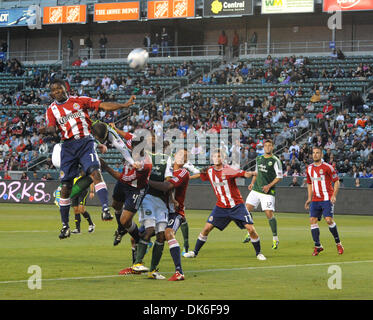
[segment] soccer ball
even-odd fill
[[[144,49],[140,48],[136,48],[130,52],[127,58],[128,63],[130,68],[134,69],[135,71],[139,71],[143,69],[146,66],[149,56],[148,52]]]

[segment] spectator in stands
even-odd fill
[[[82,61],[80,57],[78,57],[72,64],[72,66],[75,66],[80,67],[83,61]]]
[[[163,55],[168,56],[170,56],[169,41],[170,40],[169,37],[168,32],[167,32],[165,27],[163,27],[162,30],[161,37],[160,35],[161,39],[162,57]]]
[[[228,39],[226,35],[224,30],[223,29],[220,35],[218,40],[219,50],[219,55],[221,55],[225,56],[225,51],[226,47],[228,44]]]
[[[48,152],[48,146],[46,142],[44,141],[43,141],[39,148],[39,153],[42,154],[47,154]]]
[[[145,33],[143,43],[143,45],[148,52],[151,53],[150,50],[152,44],[151,41],[151,37],[149,33]]]
[[[312,96],[310,100],[310,102],[314,103],[319,102],[320,102],[321,99],[320,90],[316,90],[315,94],[313,95]]]
[[[29,178],[26,173],[27,172],[23,172],[20,178],[20,180],[29,180]]]
[[[5,170],[3,179],[6,180],[12,180],[12,178],[8,173],[8,171],[6,171]]]
[[[300,187],[299,182],[298,184],[298,180],[296,176],[294,176],[291,183],[288,185],[291,187]]]
[[[87,51],[87,56],[88,60],[89,58],[90,60],[93,55],[93,52],[92,47],[93,49],[93,44],[89,34],[88,34],[84,41],[84,44]]]
[[[80,66],[83,67],[87,67],[89,64],[89,59],[88,61],[87,57],[84,57],[82,62]]]
[[[330,100],[328,100],[326,105],[324,105],[323,109],[323,113],[325,114],[330,113],[334,109],[333,105]]]
[[[73,41],[71,36],[69,36],[69,38],[67,42],[67,50],[69,59],[71,59],[73,57],[74,45]]]
[[[236,29],[235,31],[234,29],[234,34],[232,42],[233,53],[233,57],[238,57],[239,55],[239,36]]]
[[[355,188],[361,188],[360,180],[361,179],[357,178],[355,180]]]
[[[37,171],[34,171],[32,175],[32,180],[35,181],[39,180],[38,176]]]
[[[106,57],[106,46],[108,42],[107,38],[106,38],[105,34],[101,34],[101,36],[99,40],[100,53],[100,57],[101,59],[105,59]]]
[[[257,33],[255,32],[254,31],[250,39],[250,50],[251,52],[249,53],[255,53],[258,39]]]

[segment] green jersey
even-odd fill
[[[171,170],[170,167],[171,163],[170,158],[169,156],[162,154],[150,154],[152,159],[152,164],[153,164],[151,173],[149,179],[155,181],[162,182],[166,179],[164,178],[170,174],[167,173]],[[161,198],[164,202],[167,202],[167,198],[166,194],[162,191],[153,188],[149,186],[148,194],[152,195],[153,196]],[[158,163],[156,163],[156,159]]]
[[[256,167],[255,171],[257,172],[256,180],[253,187],[253,190],[260,193],[264,193],[262,187],[269,184],[276,178],[283,178],[283,174],[281,161],[277,157],[273,155],[267,158],[263,155],[256,158]],[[275,186],[269,190],[267,194],[275,196]]]

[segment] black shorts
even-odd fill
[[[72,207],[76,207],[80,205],[86,206],[86,202],[89,192],[90,194],[90,188],[88,187],[87,189],[82,192],[79,196],[75,197],[71,200],[71,205]]]
[[[113,195],[113,199],[118,202],[124,203],[123,209],[131,212],[136,213],[138,210],[146,194],[148,187],[142,189],[136,188],[118,181],[117,182],[114,188]]]
[[[185,217],[177,213],[169,213],[168,222],[168,224],[166,228],[170,228],[171,229],[176,233],[179,228],[183,222],[184,223],[186,221]]]

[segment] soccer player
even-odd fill
[[[304,207],[308,210],[309,208],[310,214],[311,234],[315,245],[312,255],[316,256],[324,249],[320,242],[320,232],[318,223],[323,215],[330,231],[335,240],[338,253],[343,255],[344,249],[340,240],[335,221],[333,220],[334,206],[339,189],[340,184],[338,176],[334,168],[322,160],[322,148],[315,146],[312,154],[314,162],[307,167],[307,179],[308,197]]]
[[[136,260],[131,269],[136,272],[148,272],[149,270],[143,263],[143,259],[146,253],[150,239],[155,233],[156,239],[153,246],[150,270],[155,271],[161,258],[164,246],[165,237],[164,233],[168,222],[168,215],[169,211],[167,205],[168,197],[169,195],[150,186],[143,202],[140,206],[139,223],[144,225],[145,229],[144,237],[142,237],[137,245],[136,254]],[[166,172],[170,172],[168,157],[167,155],[159,154],[151,154],[153,165],[150,180],[161,182],[165,181]],[[153,272],[154,277],[165,278],[157,272]],[[152,147],[155,148],[155,136],[153,133],[152,138]]]
[[[253,177],[248,189],[251,190],[246,200],[246,209],[250,212],[260,204],[263,211],[265,211],[272,233],[273,237],[272,249],[278,249],[279,241],[277,231],[277,221],[274,215],[275,207],[275,186],[283,177],[282,165],[280,160],[273,154],[274,145],[272,140],[266,140],[264,143],[264,155],[256,157],[256,167],[255,171],[257,175]],[[250,242],[250,236],[249,233],[243,242]]]
[[[133,135],[130,133],[126,133],[116,128],[114,122],[109,125],[100,121],[96,121],[92,126],[92,132],[95,138],[102,144],[108,147],[114,147],[122,154],[124,162],[135,168],[139,168],[142,166],[133,160],[131,153]],[[114,189],[112,206],[115,211],[115,215],[118,227],[114,234],[114,246],[118,245],[121,241],[122,237],[128,232],[123,226],[120,221],[123,210],[124,200],[122,197],[123,193],[123,183],[121,183],[119,178]],[[137,230],[131,230],[134,234],[136,234]]]
[[[57,79],[51,82],[51,91],[50,95],[55,101],[47,108],[46,117],[47,126],[39,129],[40,134],[54,134],[58,132],[61,134],[63,142],[61,149],[61,163],[60,178],[62,185],[61,191],[60,208],[61,219],[63,225],[59,237],[61,240],[70,236],[69,219],[69,212],[71,203],[70,196],[74,178],[78,175],[80,163],[86,175],[90,175],[95,186],[95,190],[100,200],[102,207],[102,220],[106,221],[113,219],[108,206],[108,193],[106,184],[103,180],[100,170],[100,165],[98,157],[94,147],[94,140],[91,134],[91,121],[87,110],[94,110],[97,112],[99,108],[108,111],[114,111],[123,108],[127,108],[134,104],[134,95],[124,104],[109,102],[105,102],[87,97],[83,97],[69,96],[68,92],[67,85],[63,80]]]
[[[115,178],[117,181],[113,194],[113,198],[117,203],[121,205],[122,213],[119,219],[119,225],[118,229],[121,232],[130,233],[136,244],[140,241],[139,231],[137,226],[133,219],[134,216],[138,210],[144,198],[148,188],[148,182],[152,168],[152,164],[150,156],[144,152],[143,153],[134,155],[137,164],[136,168],[125,161],[122,173],[115,170],[108,166],[104,160],[100,158],[102,168]]]
[[[249,178],[256,174],[255,172],[248,172],[241,170],[237,170],[223,163],[223,156],[221,151],[217,150],[212,153],[213,166],[209,167],[206,172],[199,173],[202,181],[210,181],[217,198],[217,202],[204,227],[197,240],[194,251],[190,251],[183,256],[186,258],[193,258],[197,256],[200,250],[207,240],[208,235],[215,227],[222,231],[226,228],[231,221],[235,222],[239,228],[248,230],[258,260],[266,260],[266,258],[261,252],[260,239],[253,225],[254,223],[251,214],[247,210],[239,190],[236,184],[235,179],[239,177]]]
[[[86,219],[89,225],[88,230],[89,234],[90,233],[94,232],[95,228],[95,225],[92,220],[90,215],[86,210],[85,206],[88,195],[90,199],[93,199],[94,195],[94,186],[92,182],[91,186],[85,189],[82,194],[71,199],[71,203],[74,211],[75,217],[75,221],[76,229],[72,230],[71,233],[76,234],[81,234],[81,230],[80,226],[81,222],[81,215]],[[84,173],[82,173],[82,175],[76,178],[74,178],[74,184],[83,177]]]
[[[175,190],[175,206],[174,210],[170,212],[168,219],[168,224],[165,231],[165,238],[169,245],[170,252],[175,266],[175,274],[167,280],[172,281],[179,281],[184,279],[181,263],[180,247],[178,242],[175,237],[175,234],[179,228],[186,220],[185,218],[184,205],[185,198],[190,176],[188,171],[183,167],[187,160],[188,153],[186,149],[181,149],[175,155],[175,159],[173,167],[173,178],[163,182],[149,181],[149,186],[167,193]],[[164,279],[159,277],[159,275],[156,270],[149,272],[148,278]]]

